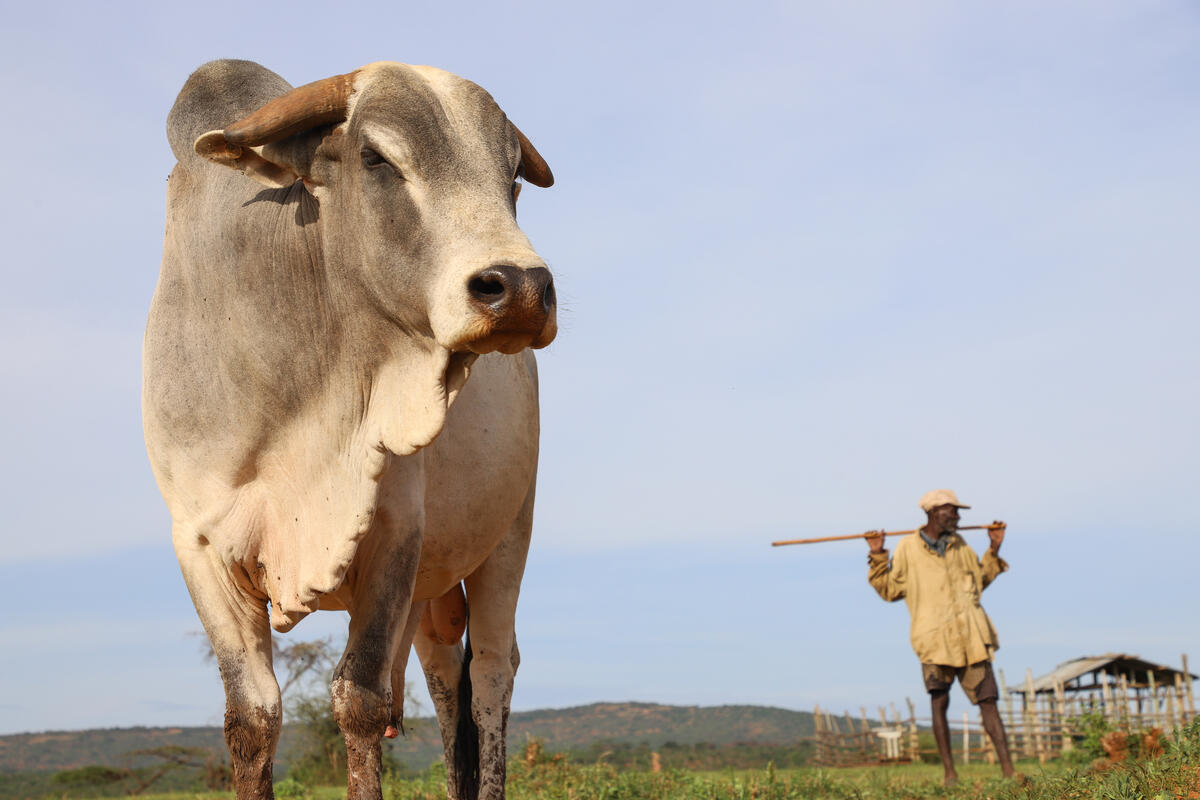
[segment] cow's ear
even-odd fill
[[[521,152],[520,175],[533,185],[545,188],[553,185],[554,177],[548,165],[529,140],[517,127],[513,125],[520,147]]]
[[[213,130],[198,137],[194,145],[195,152],[202,157],[214,163],[234,169],[269,187],[276,188],[285,188],[290,186],[301,176],[287,164],[268,159],[254,149],[229,143],[226,139],[223,130]]]
[[[256,181],[271,188],[287,188],[301,178],[309,185],[314,152],[321,142],[324,131],[306,131],[272,143],[253,148],[229,143],[222,130],[214,130],[199,136],[194,145],[195,152],[210,161],[239,171]]]

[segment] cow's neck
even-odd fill
[[[243,256],[241,263],[256,264],[255,274],[244,277],[254,283],[254,291],[231,298],[234,303],[252,303],[243,313],[265,317],[258,342],[229,342],[234,347],[250,346],[251,356],[270,363],[266,373],[273,384],[269,389],[272,404],[298,410],[321,394],[321,406],[337,408],[340,418],[387,450],[404,456],[430,443],[443,426],[447,408],[458,388],[456,380],[447,385],[447,372],[462,373],[461,364],[474,359],[455,358],[416,325],[381,314],[378,298],[372,297],[359,278],[363,268],[334,261],[345,251],[325,246],[320,206],[299,182],[285,192],[284,201],[270,211],[274,212],[272,235],[260,243],[253,257]]]

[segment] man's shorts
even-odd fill
[[[944,665],[922,663],[922,673],[926,689],[931,693],[937,691],[948,691],[956,677],[971,703],[977,705],[982,701],[998,699],[998,690],[990,662],[985,661],[963,667],[956,667]]]

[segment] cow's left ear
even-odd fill
[[[212,130],[198,137],[194,145],[195,152],[202,157],[214,163],[234,169],[269,187],[276,188],[285,188],[292,185],[300,176],[284,165],[277,164],[265,158],[253,149],[229,143],[223,130]]]
[[[519,173],[525,180],[534,185],[545,188],[553,185],[554,177],[547,163],[526,136],[517,127],[513,125],[521,150],[521,160]]]
[[[322,126],[339,123],[345,119],[349,99],[358,71],[305,84],[273,99],[223,130],[210,131],[198,137],[193,146],[197,154],[211,161],[240,171],[257,181],[272,188],[286,188],[302,177],[310,185],[310,170],[313,154],[322,137],[320,133]]]
[[[227,141],[224,130],[214,130],[199,136],[194,145],[195,152],[211,162],[237,170],[258,182],[272,188],[287,188],[301,178],[308,184],[313,153],[320,142],[320,137],[308,132],[296,135],[280,141],[254,148],[233,144]]]

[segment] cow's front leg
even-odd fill
[[[217,660],[226,694],[224,733],[229,752],[237,800],[271,800],[273,796],[273,758],[281,726],[281,702],[280,691],[272,667],[271,637],[265,600],[252,595],[233,580],[227,568],[220,564],[211,547],[179,542],[193,537],[176,536],[176,551],[184,578]]]
[[[405,628],[420,548],[420,535],[410,533],[403,537],[409,548],[393,551],[388,558],[374,563],[370,569],[379,573],[366,591],[357,590],[350,624],[350,632],[346,650],[334,673],[331,689],[334,717],[343,733],[347,747],[348,800],[380,800],[381,747],[384,734],[396,720],[393,708],[392,671],[396,648]]]
[[[395,480],[393,490],[382,497],[373,525],[361,545],[347,579],[351,584],[353,598],[350,604],[351,622],[346,650],[334,673],[331,689],[334,717],[344,736],[347,748],[348,800],[381,800],[381,752],[383,736],[393,722],[392,671],[398,645],[404,636],[420,553],[424,519],[420,501],[423,484],[421,480]]]

